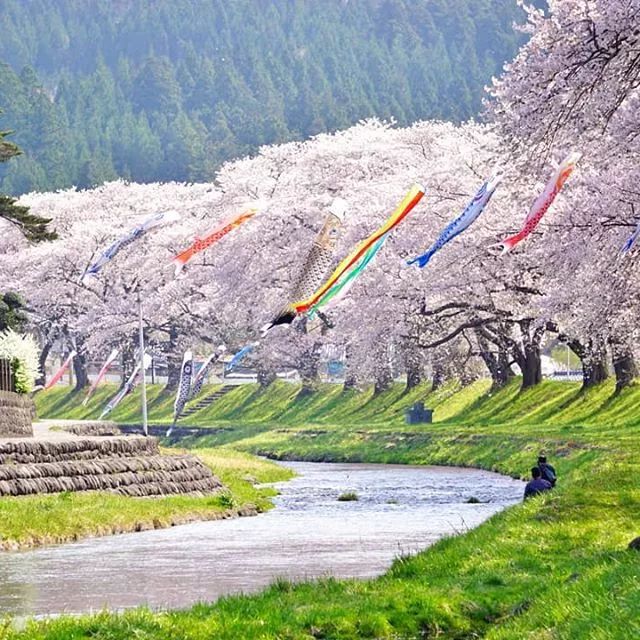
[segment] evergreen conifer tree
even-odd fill
[[[25,237],[32,242],[37,242],[55,239],[58,235],[53,231],[49,230],[48,225],[51,220],[31,214],[28,207],[18,205],[16,199],[11,197],[0,194],[0,217],[18,227]],[[5,140],[6,136],[10,134],[10,131],[0,131],[0,162],[5,162],[21,153],[20,149],[12,142]]]

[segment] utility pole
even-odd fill
[[[137,297],[139,316],[139,352],[140,364],[141,386],[142,418],[144,435],[148,437],[148,424],[147,405],[146,386],[145,357],[142,305],[140,291],[138,288]]]

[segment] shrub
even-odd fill
[[[31,392],[35,386],[35,381],[39,374],[39,361],[38,348],[34,339],[28,335],[22,336],[12,330],[8,330],[0,334],[0,358],[5,359],[11,362],[15,385],[16,393],[26,394]]]

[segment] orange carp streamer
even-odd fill
[[[207,235],[203,238],[196,238],[192,245],[178,255],[173,259],[176,264],[176,270],[175,275],[178,276],[186,264],[197,254],[205,250],[235,229],[256,215],[258,209],[250,209],[232,217],[227,219]]]

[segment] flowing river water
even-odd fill
[[[31,551],[0,554],[0,614],[45,616],[147,605],[153,608],[176,608],[214,599],[226,594],[258,591],[279,577],[297,580],[326,576],[367,578],[382,574],[398,556],[419,551],[446,535],[464,532],[522,498],[523,483],[505,476],[477,470],[449,467],[285,462],[300,475],[290,481],[277,485],[281,493],[275,500],[277,508],[256,517],[197,523],[173,528],[101,538]],[[356,492],[358,501],[342,502],[337,499],[343,492]],[[466,503],[473,496],[481,503]]]

